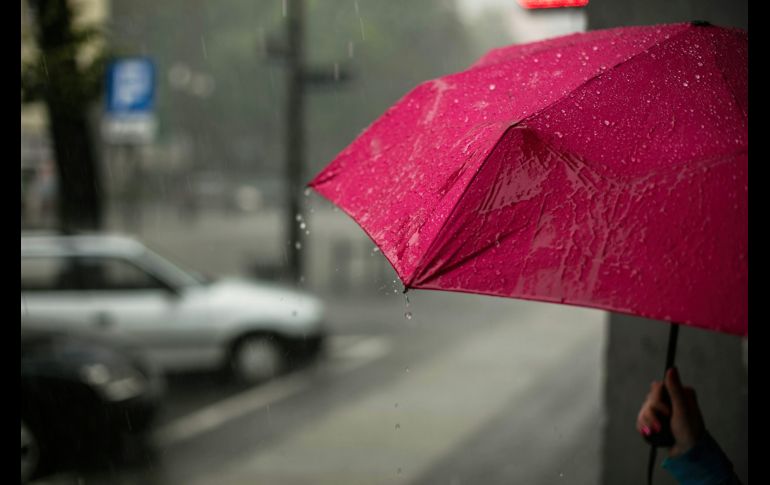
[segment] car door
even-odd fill
[[[177,288],[153,274],[131,260],[117,257],[86,257],[78,259],[84,278],[85,300],[92,318],[93,325],[114,338],[140,344],[157,363],[170,370],[189,370],[211,366],[211,355],[217,347],[212,328],[207,331],[205,325],[206,309],[190,300],[188,292],[183,288]]]
[[[92,317],[81,283],[81,278],[75,258],[67,255],[46,254],[48,255],[23,256],[21,260],[21,309],[22,317],[29,317],[23,321],[66,331],[88,330],[92,327]]]

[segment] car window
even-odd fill
[[[157,279],[132,263],[118,258],[83,258],[78,261],[83,275],[83,288],[87,290],[134,290],[161,289],[165,286]]]
[[[79,275],[73,260],[61,257],[29,257],[21,259],[21,291],[52,291],[75,290],[79,289]]]

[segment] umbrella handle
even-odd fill
[[[670,426],[670,417],[658,416],[658,418],[661,423],[661,431],[646,437],[647,442],[651,444],[648,464],[647,483],[651,485],[655,462],[656,462],[657,447],[672,447],[675,441]],[[679,330],[679,324],[672,323],[670,327],[666,364],[664,371],[664,380],[666,371],[674,366]],[[670,397],[664,385],[662,398],[665,400],[670,408]]]
[[[674,438],[670,428],[670,418],[658,415],[657,417],[661,423],[661,430],[644,438],[652,445],[658,447],[671,447],[675,443]],[[666,365],[664,371],[664,381],[665,379],[665,373],[674,366],[679,329],[679,325],[672,323],[670,327],[669,340],[666,361]],[[670,397],[664,385],[662,392],[662,398],[670,408],[671,404]]]

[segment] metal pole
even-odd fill
[[[287,234],[289,276],[294,283],[299,283],[303,273],[302,231],[296,218],[301,208],[301,194],[303,186],[304,130],[303,28],[303,0],[286,0],[287,32],[288,47],[287,54],[288,80],[286,134],[286,186]]]

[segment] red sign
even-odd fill
[[[522,7],[529,9],[549,8],[572,7],[583,7],[587,5],[589,0],[517,0]]]

